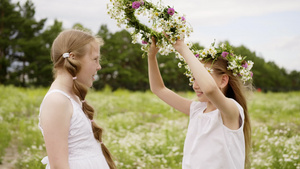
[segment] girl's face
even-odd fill
[[[78,80],[82,83],[89,87],[92,87],[93,83],[94,79],[95,81],[95,76],[97,73],[97,71],[101,69],[101,66],[99,62],[100,58],[100,48],[97,42],[93,42],[89,44],[88,49],[89,49],[86,55],[84,56],[80,59],[81,65],[81,69],[79,73],[77,75]]]
[[[195,92],[199,101],[202,102],[208,102],[209,101],[202,91],[200,87],[196,81],[194,79],[193,88],[193,89]]]
[[[196,81],[197,80],[194,80],[193,87],[193,89],[195,92],[199,101],[202,102],[209,102],[208,98],[205,95],[201,89],[201,88]],[[219,85],[220,87],[221,80],[221,76],[218,76],[212,73],[211,75],[215,81],[218,87]]]

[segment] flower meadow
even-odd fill
[[[105,129],[103,140],[114,156],[118,168],[123,169],[180,169],[183,152],[183,146],[187,129],[188,121],[188,117],[172,108],[163,102],[150,92],[133,92],[125,90],[119,90],[113,91],[108,87],[101,91],[90,90],[87,100],[95,109],[97,113],[95,118],[97,123]],[[249,107],[252,124],[252,169],[300,169],[300,92],[280,93],[259,93],[255,92],[249,96]],[[39,106],[47,90],[43,88],[27,89],[8,86],[0,86],[0,159],[0,169],[3,165],[13,163],[14,168],[19,169],[34,169],[45,168],[40,161],[46,154],[43,138],[41,133],[38,128],[38,116]],[[11,150],[13,146],[18,153],[14,155],[15,159],[7,160],[7,155]],[[182,92],[181,95],[191,99],[195,98],[193,92]]]

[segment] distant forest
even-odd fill
[[[23,87],[46,87],[50,85],[53,80],[52,69],[52,63],[50,57],[50,53],[51,45],[56,36],[64,29],[61,22],[56,20],[52,26],[45,27],[46,18],[39,20],[35,20],[35,8],[33,2],[29,1],[23,4],[17,3],[12,3],[11,0],[1,0],[0,9],[0,84],[5,85],[11,85]],[[149,89],[147,67],[147,59],[142,57],[141,44],[131,44],[132,39],[129,32],[125,30],[113,33],[109,31],[106,25],[101,25],[97,34],[104,39],[105,45],[101,47],[101,64],[102,68],[99,73],[99,80],[94,83],[94,88],[99,91],[106,86],[110,86],[114,90],[119,88],[144,91]],[[254,62],[253,73],[253,84],[256,89],[264,91],[287,91],[300,90],[300,72],[296,71],[289,72],[283,68],[278,67],[274,62],[267,62],[244,46],[232,46],[235,53],[245,56]],[[183,74],[185,70],[178,68],[178,61],[172,53],[168,56],[158,56],[158,60],[161,72],[166,86],[177,91],[183,91],[192,90],[188,84],[188,80]],[[79,23],[72,27],[81,29],[90,30]],[[201,43],[195,43],[195,47],[202,49]]]

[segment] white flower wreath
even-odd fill
[[[210,47],[202,50],[197,50],[191,49],[191,50],[197,59],[203,63],[205,63],[211,61],[212,64],[219,58],[221,57],[226,59],[228,64],[227,65],[227,69],[232,71],[233,75],[235,76],[239,76],[244,83],[248,81],[252,80],[253,73],[251,71],[252,68],[254,63],[250,60],[246,61],[246,57],[234,54],[233,50],[232,50],[230,45],[227,43],[225,44],[223,43],[218,47],[215,46],[215,43],[212,43]],[[192,85],[194,80],[192,74],[192,73],[188,65],[185,61],[183,57],[177,52],[176,53],[176,57],[180,60],[178,64],[178,67],[183,67],[187,70],[184,74],[188,77],[190,82],[189,85]],[[213,71],[212,67],[207,67],[205,68],[209,71],[207,72],[213,73]]]
[[[141,36],[142,44],[142,50],[146,55],[152,42],[151,37],[155,37],[156,41],[156,46],[160,47],[159,53],[162,55],[167,55],[174,52],[176,53],[176,57],[180,60],[178,64],[178,68],[184,67],[186,70],[185,74],[190,80],[190,86],[193,82],[192,74],[189,67],[182,56],[177,52],[175,50],[172,45],[176,43],[176,40],[191,36],[190,35],[193,31],[192,27],[188,26],[184,15],[182,15],[169,6],[165,7],[160,4],[156,6],[152,3],[144,0],[137,1],[131,0],[110,0],[111,4],[107,4],[108,13],[111,17],[111,18],[116,20],[119,27],[124,24],[128,28],[134,28],[134,30],[131,34],[133,39],[132,43],[136,43]],[[191,42],[186,45],[188,45],[199,61],[207,61],[212,60],[212,64],[219,57],[227,58],[228,64],[227,70],[232,70],[234,76],[240,76],[242,81],[245,82],[252,79],[253,73],[250,71],[253,65],[253,61],[246,61],[244,57],[235,55],[228,44],[223,44],[218,48],[215,47],[213,42],[210,48],[202,50],[193,50]],[[140,22],[135,15],[141,15],[148,16],[149,22],[153,24],[150,28]],[[169,40],[161,33],[154,30],[158,30],[159,28],[169,36]],[[214,73],[212,68],[206,68],[210,73]]]
[[[154,36],[157,42],[157,46],[160,48],[159,53],[163,55],[168,55],[169,53],[176,52],[172,45],[176,42],[177,39],[181,39],[189,36],[193,29],[189,26],[188,26],[184,15],[179,14],[174,8],[169,7],[163,7],[161,4],[156,6],[153,3],[141,0],[142,1],[124,0],[110,0],[111,4],[107,4],[108,13],[111,17],[116,20],[119,27],[122,25],[127,25],[126,28],[134,28],[134,32],[131,33],[133,39],[132,43],[136,43],[140,36],[142,39],[142,50],[147,53],[151,43],[151,37]],[[151,28],[141,23],[140,22],[135,15],[141,15],[148,16],[149,23],[153,23],[152,24]],[[161,30],[171,37],[168,41],[163,34],[154,30]]]

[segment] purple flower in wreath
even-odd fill
[[[185,17],[183,15],[182,17],[182,21],[185,21]]]
[[[221,53],[223,54],[221,54],[224,59],[229,53],[225,51],[223,52]]]
[[[247,68],[248,67],[248,63],[246,61],[242,66],[242,67]]]
[[[198,58],[199,58],[200,55],[199,54],[195,54],[195,57]]]
[[[142,44],[148,44],[148,42],[143,40],[142,39]]]
[[[250,76],[253,77],[253,72],[250,72]]]
[[[174,15],[175,11],[173,8],[168,8],[168,14],[170,15]]]
[[[140,7],[141,3],[138,1],[134,1],[132,4],[132,8],[137,9]]]

